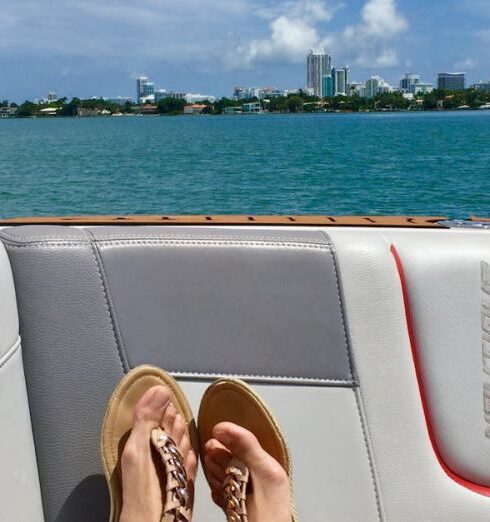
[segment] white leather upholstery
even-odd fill
[[[273,385],[262,384],[253,386],[271,407],[286,436],[293,460],[293,483],[299,520],[307,522],[374,522],[379,520],[374,487],[354,390],[349,388]],[[222,514],[212,503],[207,485],[201,469],[196,489],[195,519],[201,522],[214,522],[223,518]],[[182,382],[182,386],[191,403],[193,411],[197,414],[201,397],[208,383]]]
[[[483,371],[482,343],[490,331],[490,321],[485,328],[483,320],[490,315],[490,295],[483,290],[482,264],[490,263],[490,234],[468,233],[452,235],[449,241],[446,234],[412,235],[395,238],[394,242],[404,268],[425,396],[430,420],[439,452],[446,465],[462,479],[490,487],[490,439],[485,436],[490,420],[485,420],[484,395],[484,385],[490,386],[490,376]]]
[[[393,242],[403,253],[406,249],[426,251],[429,245],[455,242],[462,250],[485,244],[489,237],[487,232],[425,231],[410,232],[387,230],[382,233],[375,231],[368,232],[356,230],[329,230],[337,251],[352,345],[369,432],[384,518],[389,521],[411,521],[458,522],[463,520],[486,521],[490,518],[490,498],[476,493],[458,484],[445,473],[437,459],[430,441],[424,416],[412,358],[400,282],[390,247]],[[433,295],[443,310],[448,303],[444,296]],[[476,399],[482,408],[482,396]],[[461,400],[469,400],[466,394]]]
[[[15,291],[9,261],[3,245],[0,242],[0,359],[4,356],[9,349],[15,344],[18,336],[19,327],[17,310],[15,298]]]
[[[10,266],[3,246],[0,243],[0,426],[0,522],[20,521],[25,522],[38,522],[43,520],[42,508],[37,470],[22,362],[15,295]]]

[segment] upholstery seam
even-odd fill
[[[21,345],[21,340],[19,335],[16,340],[12,346],[4,353],[0,359],[0,369],[4,367],[11,358],[18,352]]]
[[[254,374],[238,373],[216,372],[203,372],[167,370],[171,374],[176,376],[193,378],[194,377],[198,378],[200,377],[204,378],[215,377],[237,377],[247,379],[262,379],[281,380],[295,382],[314,382],[328,384],[343,384],[349,387],[357,386],[357,382],[353,380],[335,379],[330,379],[314,377],[302,377],[286,376],[268,375]]]
[[[380,496],[378,490],[379,486],[376,479],[373,457],[368,441],[367,428],[362,414],[360,401],[362,397],[360,393],[360,384],[358,382],[359,396],[355,387],[353,387],[359,419],[363,436],[365,448],[370,470],[371,478],[371,483],[374,493],[379,521],[383,521]],[[330,237],[324,230],[320,231],[328,238],[331,249],[330,249],[334,266],[335,275],[339,302],[342,318],[342,322],[351,377],[354,382],[354,373],[353,354],[351,353],[350,338],[348,334],[346,316],[344,308],[344,302],[342,296],[339,270],[335,251],[333,243]]]
[[[113,312],[112,312],[110,300],[104,279],[105,276],[102,271],[101,262],[95,242],[91,241],[89,236],[90,232],[84,230],[89,239],[88,244],[94,259],[96,268],[106,304],[106,307],[117,350],[118,355],[124,375],[129,370],[129,366],[122,348],[120,345],[114,322]],[[87,246],[87,243],[83,244]]]
[[[328,239],[330,248],[330,252],[334,269],[338,301],[341,314],[342,329],[343,331],[348,362],[349,366],[350,380],[354,381],[354,374],[352,356],[351,356],[349,339],[348,339],[346,327],[346,321],[340,287],[338,271],[338,268],[334,252],[333,245],[330,241],[330,237],[325,234]]]
[[[187,246],[187,245],[199,247],[212,246],[242,246],[279,247],[287,248],[292,250],[299,249],[327,251],[331,251],[331,247],[329,244],[315,243],[305,243],[282,241],[262,241],[256,240],[252,241],[248,240],[239,241],[223,239],[224,240],[198,240],[192,239],[186,240],[153,239],[151,240],[94,240],[93,243],[112,245],[126,245],[130,244],[137,245],[166,245]],[[66,246],[88,246],[89,242],[74,241],[58,242],[40,242],[24,244],[11,243],[6,241],[9,248],[44,248]]]
[[[176,241],[180,240],[187,241],[198,240],[211,241],[263,242],[303,243],[309,244],[328,245],[328,243],[317,239],[310,240],[296,236],[291,236],[290,238],[277,236],[267,236],[251,235],[247,237],[242,237],[230,235],[207,235],[203,234],[198,236],[179,234],[174,236],[168,235],[153,235],[149,234],[138,236],[121,236],[113,237],[105,236],[95,238],[96,241],[103,242],[145,240],[161,240]]]
[[[91,241],[110,242],[110,241],[155,239],[160,240],[223,240],[248,241],[264,241],[293,242],[319,244],[324,245],[329,243],[318,239],[305,239],[298,236],[291,236],[290,238],[277,236],[267,236],[253,235],[241,238],[234,235],[228,235],[224,234],[220,236],[216,235],[202,234],[197,237],[192,235],[180,234],[175,234],[174,238],[171,234],[166,235],[150,234],[132,236],[126,235],[118,235],[114,237],[107,236],[98,238],[90,231],[92,230],[87,228],[82,230],[87,230],[91,235]],[[83,238],[68,238],[57,235],[25,236],[24,237],[9,233],[0,233],[0,237],[4,237],[6,241],[12,241],[24,243],[27,241],[36,242],[45,242],[50,240],[63,241],[67,242],[72,241],[83,241]]]
[[[180,239],[158,238],[152,238],[146,239],[107,240],[96,240],[98,243],[111,245],[144,244],[148,245],[155,244],[178,245],[209,246],[225,246],[229,245],[236,246],[260,246],[277,247],[278,245],[291,248],[306,248],[326,250],[330,250],[330,245],[327,243],[315,243],[295,241],[273,240],[264,240],[248,239],[242,240],[221,238],[205,239],[198,238]]]
[[[368,429],[364,421],[364,417],[361,410],[362,397],[361,396],[361,389],[360,386],[352,388],[355,396],[356,405],[360,422],[363,438],[369,465],[372,485],[374,491],[378,517],[381,522],[384,518],[382,514],[381,500],[379,492],[379,486],[376,478],[377,476],[375,469],[374,457],[372,453],[370,441],[368,434]]]

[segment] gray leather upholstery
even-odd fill
[[[38,476],[23,369],[20,340],[18,333],[18,321],[14,287],[9,262],[3,247],[0,243],[0,426],[0,521],[8,522],[18,520],[25,522],[39,522],[42,518],[42,510]]]
[[[25,364],[46,521],[106,520],[107,500],[98,456],[98,438],[104,407],[112,390],[126,368],[145,362],[157,364],[188,380],[210,380],[213,375],[233,373],[259,382],[310,387],[323,387],[326,403],[332,399],[333,387],[346,389],[345,416],[352,429],[349,437],[361,462],[351,489],[360,488],[367,520],[378,519],[375,489],[355,385],[334,253],[327,235],[320,231],[269,231],[149,228],[141,227],[81,230],[62,227],[21,227],[1,233],[12,263],[17,292],[25,351]],[[322,484],[303,490],[300,504],[308,521],[327,514],[329,509],[345,514],[357,512],[342,503],[317,510],[314,502],[322,495]],[[299,409],[298,395],[291,388],[283,396]],[[310,468],[303,467],[298,482],[313,481]],[[305,407],[304,422],[316,416],[313,399],[310,410]],[[347,441],[340,428],[333,437]],[[314,443],[321,442],[320,429]],[[297,424],[290,418],[290,430]],[[199,520],[214,520],[204,515]],[[336,402],[332,411],[339,411]]]

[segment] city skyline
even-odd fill
[[[162,88],[179,92],[211,92],[217,96],[228,96],[234,85],[272,85],[291,89],[305,86],[304,57],[310,48],[325,47],[334,58],[337,66],[350,65],[352,81],[379,75],[395,86],[406,71],[416,71],[425,80],[437,84],[437,72],[466,71],[468,85],[490,78],[490,57],[486,50],[490,41],[490,3],[485,0],[436,0],[430,3],[418,0],[257,0],[251,3],[244,0],[211,0],[204,11],[195,0],[171,4],[166,0],[144,0],[136,6],[126,0],[109,0],[102,5],[94,0],[66,5],[62,10],[52,9],[46,0],[39,0],[27,10],[13,0],[5,0],[2,6],[2,39],[0,43],[0,96],[17,102],[38,97],[52,89],[67,96],[134,96],[134,80],[144,74],[159,79]],[[40,23],[49,13],[50,24]]]

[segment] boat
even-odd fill
[[[165,368],[179,380],[197,415],[200,397],[213,379],[225,375],[243,378],[258,390],[277,415],[288,441],[293,459],[295,500],[300,519],[310,522],[488,521],[490,509],[490,220],[488,216],[455,221],[443,216],[217,216],[44,216],[0,220],[0,447],[1,521],[100,521],[108,519],[109,501],[99,456],[99,434],[106,403],[119,379],[132,367],[146,362]],[[224,518],[211,502],[202,474],[197,481],[196,521],[209,522]]]
[[[480,110],[490,110],[490,103],[486,103],[486,104],[480,106],[479,109]]]

